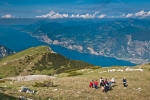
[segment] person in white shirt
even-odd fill
[[[101,88],[101,83],[103,79],[102,80],[102,76],[99,81],[100,82],[100,86]]]
[[[113,83],[115,83],[115,78],[112,78],[111,81]]]

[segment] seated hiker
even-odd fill
[[[91,80],[93,81],[90,81],[89,87],[92,88],[93,88],[93,82],[95,81]]]
[[[109,84],[107,80],[105,80],[104,92],[105,91],[106,93],[109,89]]]
[[[107,79],[105,79],[104,81],[106,84],[107,80]]]
[[[105,84],[104,80],[102,79],[100,83],[100,87],[104,86]]]
[[[105,83],[103,79],[102,80],[100,84],[100,86],[102,90],[103,93],[104,91]]]
[[[116,83],[115,80],[115,78],[112,78],[111,81],[112,83]]]
[[[103,81],[102,77],[101,77],[99,81],[101,84],[102,79]]]
[[[26,91],[31,92],[32,92],[32,90],[28,88],[24,87],[21,87],[21,91],[19,92],[28,92]]]
[[[110,80],[108,83],[109,83],[109,90],[112,90],[113,88],[113,84]]]
[[[126,77],[124,77],[122,81],[123,81],[123,85],[124,87],[128,86],[127,83]]]
[[[98,87],[98,81],[96,79],[94,82],[94,88],[97,89]]]

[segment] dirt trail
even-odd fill
[[[43,75],[29,75],[28,76],[24,76],[10,77],[5,79],[9,79],[13,81],[26,81],[39,80],[45,80],[53,78],[57,78],[53,76]]]

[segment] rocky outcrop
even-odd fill
[[[0,45],[0,58],[1,58],[14,53],[13,51],[4,46]]]

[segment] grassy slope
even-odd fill
[[[15,76],[21,74],[25,75],[30,74],[32,74],[26,71],[29,69],[31,69],[31,66],[35,65],[33,63],[40,59],[42,54],[46,53],[44,52],[49,52],[45,50],[49,47],[43,46],[39,46],[41,47],[33,47],[23,51],[15,54],[13,55],[8,56],[4,58],[0,59],[0,72],[1,70],[0,74],[4,76]],[[31,60],[28,59],[31,58]]]
[[[1,86],[7,85],[6,86],[11,88],[11,90],[6,90],[6,93],[17,97],[21,95],[25,96],[26,97],[31,98],[35,100],[41,100],[42,97],[44,99],[42,100],[47,100],[50,98],[53,100],[100,100],[104,99],[115,100],[149,100],[150,96],[149,92],[150,88],[149,86],[150,80],[149,75],[150,77],[150,70],[149,72],[150,65],[147,65],[147,68],[145,67],[143,72],[139,71],[127,72],[109,72],[101,73],[99,72],[108,70],[108,68],[94,69],[96,70],[88,69],[84,69],[83,75],[71,77],[67,77],[67,74],[65,73],[60,74],[58,77],[59,78],[52,79],[52,80],[57,87],[51,87],[47,88],[41,87],[35,87],[31,86],[33,85],[35,81],[25,82],[14,82],[11,85],[9,81],[4,82],[6,83],[1,83]],[[100,88],[96,89],[98,90],[91,88],[88,87],[90,80],[99,80],[100,77],[106,78],[109,80],[113,77],[115,78],[117,82],[116,85],[118,85],[114,87],[114,89],[106,93],[102,93],[101,89]],[[28,87],[33,90],[38,90],[39,92],[39,94],[35,94],[19,93],[18,91],[22,85]],[[123,77],[127,77],[128,84],[129,86],[128,87],[124,88],[122,84],[122,79]],[[126,69],[124,68],[115,68],[118,69]],[[141,91],[137,89],[141,87]],[[80,69],[79,72],[81,71]],[[57,89],[56,91],[54,90]]]
[[[85,62],[73,60],[71,60],[59,54],[55,53],[51,50],[50,50],[48,46],[40,46],[38,47],[33,47],[18,53],[8,56],[4,58],[0,59],[0,77],[7,77],[11,76],[26,75],[41,74],[45,74],[52,75],[50,74],[60,73],[66,71],[66,70],[79,69],[87,67],[91,67],[94,66]]]

